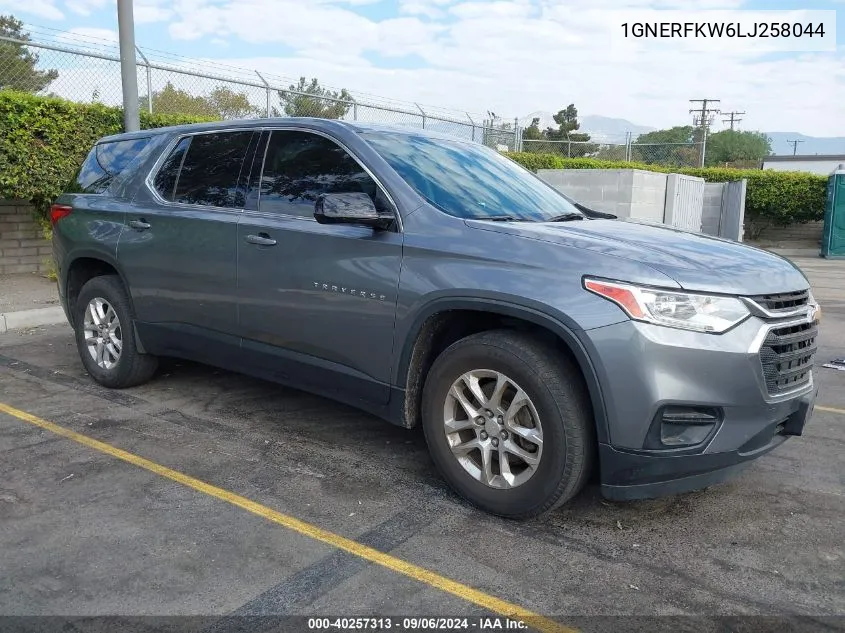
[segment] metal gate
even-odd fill
[[[698,232],[702,231],[702,217],[704,198],[704,187],[705,181],[701,178],[679,174],[668,174],[667,179],[666,199],[664,214],[664,223],[683,230]]]

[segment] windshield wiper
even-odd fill
[[[570,213],[563,214],[559,215],[543,221],[546,222],[563,222],[577,220],[583,220],[584,216],[579,213]]]
[[[480,220],[495,221],[504,222],[521,221],[521,219],[513,216],[502,215],[500,216],[491,216],[475,218],[474,219]]]
[[[597,211],[598,210],[591,209],[577,203],[574,203],[574,206],[585,215],[587,219],[618,219],[618,216],[610,213]]]

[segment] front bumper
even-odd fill
[[[742,470],[753,460],[777,447],[791,436],[801,435],[807,422],[812,414],[817,388],[808,394],[790,401],[787,408],[793,411],[781,422],[766,425],[758,434],[736,450],[710,453],[667,455],[619,450],[607,444],[599,444],[602,478],[602,495],[610,499],[621,500],[645,499],[692,491],[723,482]]]
[[[616,499],[650,498],[702,488],[725,480],[756,458],[777,447],[791,435],[800,435],[811,414],[817,390],[810,372],[808,381],[785,393],[770,395],[759,352],[763,336],[772,323],[757,317],[752,317],[728,332],[716,335],[677,330],[633,321],[624,322],[583,332],[582,340],[592,360],[601,385],[607,424],[606,432],[599,437],[599,454],[603,495]],[[713,408],[719,412],[719,421],[705,440],[696,446],[668,447],[654,445],[654,428],[666,406]]]

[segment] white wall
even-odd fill
[[[616,170],[596,169],[546,170],[540,169],[537,173],[540,178],[560,191],[585,206],[595,210],[614,214],[621,218],[633,218],[663,223],[666,194],[666,174],[641,170],[622,169]]]
[[[774,161],[771,162],[763,161],[763,169],[778,171],[795,171],[812,173],[827,176],[837,169],[839,165],[845,163],[845,158],[836,160],[818,160]]]
[[[545,170],[537,170],[538,176],[553,187],[588,208],[614,214],[619,217],[665,224],[689,231],[701,232],[741,242],[744,217],[746,181],[726,183],[707,183],[701,178],[679,174],[671,174],[630,169],[607,170],[601,169],[568,169]]]
[[[715,236],[719,236],[722,199],[725,183],[705,183],[704,188],[702,219],[702,232],[709,235]]]
[[[631,186],[630,217],[637,219],[660,223],[664,222],[667,187],[667,175],[662,173],[639,170],[631,170],[632,177]]]

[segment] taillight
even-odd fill
[[[51,224],[54,225],[61,219],[69,215],[73,211],[72,207],[67,205],[53,204],[50,208],[50,216]]]

